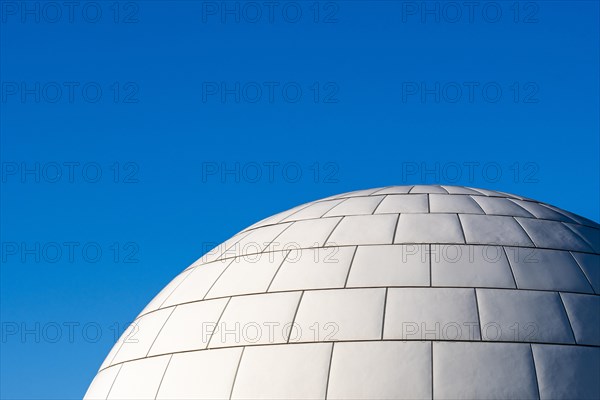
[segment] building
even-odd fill
[[[397,186],[348,193],[305,204],[271,217],[245,229],[185,269],[152,300],[110,352],[86,394],[86,399],[426,399],[484,398],[600,399],[600,226],[593,221],[537,201],[500,192],[451,186]]]

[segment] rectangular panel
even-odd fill
[[[426,399],[431,398],[431,367],[431,343],[415,342],[408,343],[396,342],[349,342],[335,344],[332,358],[328,388],[327,399],[337,399],[341,400],[354,399],[388,399],[392,400],[401,399]]]
[[[207,351],[199,351],[174,354],[163,377],[156,400],[189,400],[202,399],[229,400],[234,378],[243,348],[232,348]]]
[[[485,287],[514,288],[515,284],[508,261],[501,246],[463,245],[440,245],[433,244],[431,248],[432,270],[432,286]],[[533,249],[524,249],[530,251]]]
[[[187,268],[190,269],[197,265],[212,262],[218,260],[227,250],[227,249],[231,248],[238,242],[245,237],[249,235],[251,231],[245,231],[240,233],[239,233],[220,244],[215,244],[215,247],[210,250],[192,264],[192,265]],[[208,244],[203,245],[208,247]]]
[[[173,311],[173,308],[165,308],[145,315],[133,322],[123,335],[120,340],[122,344],[111,364],[113,364],[135,359],[146,357],[150,349],[158,334]]]
[[[169,362],[171,355],[159,356],[125,363],[121,369],[110,391],[108,400],[139,399],[154,399],[159,388],[160,383]]]
[[[504,343],[487,343],[433,342],[433,390],[436,399],[538,399],[536,376],[530,346],[526,344]]]
[[[372,214],[375,209],[385,196],[369,196],[367,197],[360,197],[350,198],[336,206],[325,214],[324,217],[334,216],[359,215]]]
[[[284,219],[284,222],[319,218],[323,216],[327,212],[333,208],[337,205],[344,201],[344,199],[338,199],[332,200],[320,201],[316,202],[297,212],[291,215]]]
[[[444,188],[440,186],[430,185],[415,185],[410,191],[411,194],[416,193],[434,193],[447,194],[447,192]]]
[[[532,345],[539,385],[540,398],[544,400],[567,399],[598,399],[600,392],[600,381],[598,377],[600,373],[600,348],[573,346],[541,345]]]
[[[191,270],[189,275],[168,297],[162,307],[166,307],[183,303],[202,300],[208,291],[217,279],[234,259],[227,259],[225,262],[219,261],[202,265]]]
[[[538,203],[534,202],[515,199],[511,199],[511,201],[523,208],[536,217],[536,218],[553,220],[567,222],[572,222],[572,220],[564,215],[553,210]]]
[[[567,211],[553,206],[545,203],[539,203],[543,206],[551,209],[564,215],[572,220],[571,222],[581,224],[587,226],[593,227],[597,229],[600,228],[600,225],[596,222],[589,219]]]
[[[353,261],[348,279],[347,287],[425,286],[429,286],[429,257],[427,245],[376,245],[374,246],[359,246]]]
[[[210,341],[209,348],[259,344],[285,343],[289,336],[290,329],[298,304],[301,292],[288,292],[286,293],[276,293],[235,297],[231,299],[219,321]]]
[[[326,343],[316,344],[299,344],[264,346],[249,347],[245,348],[236,378],[231,399],[239,400],[244,399],[253,400],[259,399],[276,400],[284,400],[323,399],[325,395],[332,344]]]
[[[477,289],[477,293],[481,324],[482,339],[490,341],[574,343],[572,331],[563,306],[558,294],[553,292],[517,290],[487,289]]]
[[[432,194],[429,196],[430,206],[430,213],[461,213],[484,214],[484,212],[481,208],[470,196],[462,195],[454,195]]]
[[[573,257],[574,257],[585,274],[588,280],[591,284],[596,294],[600,294],[600,255],[582,253],[572,252]]]
[[[290,223],[279,224],[263,227],[253,230],[239,241],[229,248],[222,254],[221,259],[226,258],[237,257],[246,255],[259,253],[266,249],[271,242],[277,238],[285,229],[289,227]]]
[[[299,328],[292,331],[290,342],[299,341],[363,340],[379,339],[381,335],[385,289],[340,289],[338,290],[318,290],[305,292],[302,298],[295,321]]]
[[[473,196],[474,199],[484,211],[488,215],[500,215],[513,216],[532,217],[532,215],[526,210],[510,200],[506,198],[479,196]]]
[[[375,211],[375,214],[400,213],[428,213],[428,208],[427,195],[423,194],[417,194],[413,195],[388,195],[379,205]]]
[[[354,216],[344,217],[332,234],[326,244],[326,246],[368,244],[391,244],[397,219],[397,215],[369,215],[365,216]]]
[[[457,215],[453,214],[401,214],[399,220],[394,241],[394,243],[465,243],[462,231]]]
[[[420,340],[480,340],[480,334],[475,295],[473,289],[427,288],[389,288],[386,307],[383,339]]]
[[[470,187],[469,189],[473,190],[485,196],[494,197],[512,197],[512,195],[508,195],[503,193],[491,190],[484,189],[478,188],[474,188]]]
[[[148,354],[149,356],[184,351],[205,349],[207,346],[220,316],[229,299],[220,299],[204,301],[177,306],[172,314],[162,328]]]
[[[537,247],[559,249],[592,252],[592,248],[576,234],[561,222],[526,218],[517,218],[517,220],[522,226],[533,241]]]
[[[560,293],[564,305],[576,339],[577,344],[600,346],[600,296],[578,294],[572,293]]]
[[[567,251],[543,249],[527,249],[515,247],[507,247],[506,251],[516,279],[517,285],[520,289],[537,289],[541,290],[568,291],[594,293],[584,274],[571,254]]]
[[[296,221],[272,242],[266,251],[275,251],[289,249],[293,249],[317,247],[321,247],[329,236],[335,227],[341,221],[341,217],[323,218],[311,220]]]
[[[535,247],[522,227],[512,217],[480,215],[460,214],[459,216],[464,232],[467,244],[485,244],[515,246],[520,246]]]
[[[355,251],[355,246],[350,246],[346,247],[329,247],[313,249],[292,250],[280,268],[270,286],[269,291],[275,291],[305,289],[334,288],[339,288],[343,287],[347,276],[351,261]]]
[[[285,254],[284,252],[275,252],[258,254],[235,258],[226,270],[216,282],[205,298],[211,298],[244,294],[262,293],[266,291],[276,272],[283,261]]]
[[[600,229],[593,228],[588,226],[577,224],[573,224],[565,223],[565,225],[577,234],[587,242],[594,252],[600,253]]]

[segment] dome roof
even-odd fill
[[[600,226],[595,222],[544,203],[502,192],[451,186],[396,186],[347,193],[308,203],[260,221],[210,251],[172,280],[146,307],[108,355],[86,394],[86,399],[351,399],[454,398],[600,398]]]

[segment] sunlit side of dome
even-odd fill
[[[88,399],[294,399],[543,398],[600,399],[600,226],[595,222],[544,203],[506,193],[461,187],[416,185],[361,190],[308,203],[260,221],[213,249],[174,278],[146,307],[108,355],[84,398]]]

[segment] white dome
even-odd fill
[[[86,399],[310,399],[531,398],[600,398],[600,226],[595,222],[537,201],[494,191],[447,186],[397,186],[348,193],[305,204],[266,219],[246,229],[202,257],[170,282],[146,307],[108,355],[86,394]]]

